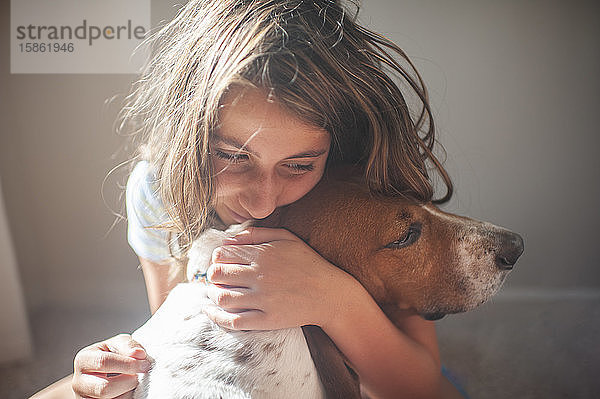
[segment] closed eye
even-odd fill
[[[248,155],[247,154],[237,153],[231,153],[222,151],[217,149],[211,153],[221,159],[226,160],[232,163],[239,163],[248,159]]]
[[[407,231],[403,237],[386,245],[385,248],[397,249],[406,247],[416,242],[419,238],[421,234],[422,228],[421,223],[414,223],[409,226]]]
[[[284,165],[292,171],[292,172],[301,173],[310,171],[314,170],[314,164],[306,164],[292,163],[289,163]]]

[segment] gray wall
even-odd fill
[[[389,1],[365,2],[363,20],[374,28],[386,33],[412,56],[430,88],[433,105],[437,112],[441,141],[448,151],[448,167],[456,184],[457,196],[446,208],[453,211],[492,221],[522,233],[525,239],[525,252],[505,287],[526,290],[552,289],[597,288],[600,284],[600,257],[597,250],[600,194],[600,159],[597,155],[598,125],[594,116],[600,105],[600,25],[598,19],[600,8],[597,3],[581,1],[568,2],[532,0],[526,1]]]
[[[370,1],[365,2],[362,20],[371,27],[390,36],[413,58],[429,87],[439,129],[439,139],[448,151],[447,165],[456,184],[456,196],[445,209],[498,223],[523,234],[527,250],[505,286],[504,292],[598,290],[600,285],[599,258],[597,247],[600,194],[596,112],[600,106],[600,58],[598,8],[593,2],[523,1]],[[104,176],[123,156],[112,157],[122,143],[112,127],[122,97],[106,105],[105,100],[126,93],[133,75],[9,75],[9,1],[1,2],[0,118],[3,122],[0,138],[0,167],[8,215],[26,299],[30,309],[79,307],[147,309],[143,282],[135,257],[125,241],[125,222],[120,222],[107,234],[114,218],[103,202],[100,189]],[[120,210],[117,183],[124,183],[124,176],[109,180],[104,192],[111,207]],[[153,0],[153,23],[174,12],[169,3]]]
[[[415,60],[431,90],[433,104],[437,111],[441,142],[448,150],[448,165],[457,187],[457,196],[446,209],[493,221],[522,233],[525,239],[525,253],[505,288],[540,289],[598,287],[600,282],[597,227],[600,217],[596,205],[600,203],[599,173],[600,161],[596,155],[598,126],[594,116],[600,104],[600,25],[598,19],[600,8],[596,3],[580,1],[567,3],[556,1],[380,1],[364,8],[363,20],[397,41]]]

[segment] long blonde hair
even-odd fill
[[[447,173],[434,154],[435,130],[426,90],[421,78],[406,54],[394,43],[356,23],[359,4],[322,0],[190,0],[171,21],[146,40],[153,54],[134,85],[121,114],[121,129],[133,130],[140,146],[136,157],[148,160],[156,171],[162,199],[173,222],[167,228],[177,234],[179,245],[184,254],[192,240],[212,223],[211,201],[214,189],[214,175],[209,156],[209,141],[218,118],[218,108],[223,95],[234,86],[263,88],[269,90],[281,105],[304,121],[327,130],[331,134],[332,144],[328,164],[345,162],[360,165],[372,192],[384,195],[404,195],[423,202],[432,200],[434,190],[427,171],[428,163],[440,174],[447,188],[447,194],[437,202],[447,201],[452,194],[452,184]],[[399,86],[403,87],[418,102],[414,110],[410,106]]]

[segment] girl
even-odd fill
[[[430,166],[438,172],[449,190],[440,201],[449,200],[453,189],[447,174],[434,155],[434,127],[425,87],[405,54],[395,44],[356,23],[356,9],[332,0],[190,0],[174,19],[149,39],[155,53],[127,100],[122,125],[137,131],[142,144],[127,186],[128,240],[140,258],[153,314],[181,278],[181,266],[190,243],[206,228],[265,218],[278,207],[297,201],[315,186],[328,166],[342,162],[359,165],[372,193],[407,196],[421,202],[431,201],[434,192],[427,170]],[[395,328],[356,279],[327,262],[291,232],[282,229],[250,228],[214,252],[208,275],[214,307],[205,311],[217,324],[234,329],[274,329],[311,324],[320,325],[342,351],[360,377],[362,388],[371,398],[428,398],[453,396],[456,392],[441,374],[434,324],[407,311],[401,330]],[[72,389],[82,397],[108,398],[129,397],[138,382],[135,373],[148,370],[144,349],[125,334],[80,350],[75,359]]]

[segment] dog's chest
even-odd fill
[[[271,331],[228,331],[214,324],[201,310],[210,300],[204,296],[202,283],[182,283],[173,289],[165,302],[151,319],[133,334],[133,338],[142,344],[153,362],[153,368],[147,375],[140,375],[140,382],[133,398],[282,398],[287,397],[321,398],[325,395],[301,328],[286,329]]]

